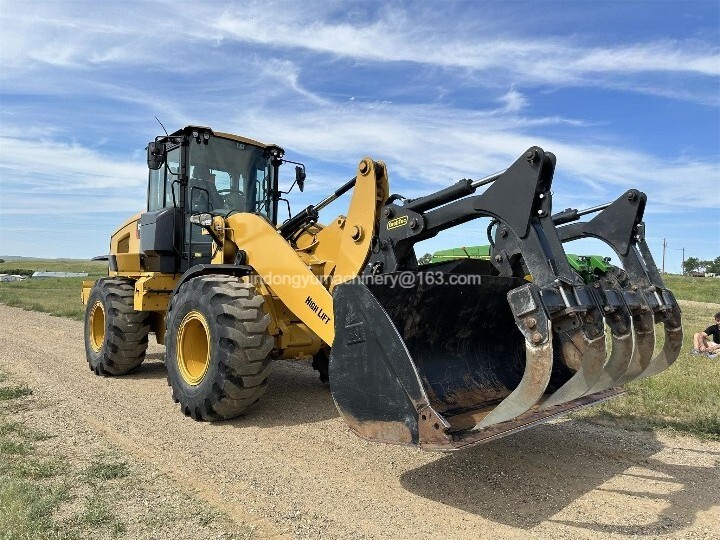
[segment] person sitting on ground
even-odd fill
[[[720,311],[714,315],[715,324],[709,327],[703,332],[695,333],[693,339],[693,348],[692,352],[695,354],[700,354],[707,353],[709,356],[714,358],[720,351]],[[712,341],[708,340],[712,335]]]

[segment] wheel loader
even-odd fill
[[[631,189],[612,202],[592,208],[552,213],[552,185],[556,156],[534,145],[505,170],[476,180],[463,179],[439,191],[413,199],[390,193],[387,164],[365,156],[358,164],[354,177],[321,201],[282,221],[278,205],[287,202],[278,184],[281,165],[295,164],[295,184],[302,190],[306,175],[304,165],[285,159],[282,147],[198,126],[189,126],[156,138],[146,147],[149,172],[146,210],[130,218],[111,236],[107,277],[83,284],[81,296],[86,306],[85,345],[89,367],[97,375],[123,375],[143,363],[150,333],[166,347],[165,362],[173,397],[184,414],[196,420],[225,420],[245,413],[264,393],[276,359],[310,359],[328,385],[339,413],[356,434],[368,440],[417,446],[429,450],[454,450],[501,437],[622,394],[625,382],[661,373],[677,359],[682,339],[681,312],[672,293],[665,286],[644,240],[645,193]],[[476,218],[490,218],[491,256],[419,265],[413,245]],[[596,237],[611,246],[619,260],[618,270],[588,284],[569,264],[562,243],[584,237]],[[318,212],[346,193],[350,196],[347,213],[321,225]],[[664,332],[656,349],[656,327]]]

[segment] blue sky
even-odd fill
[[[292,197],[294,211],[320,199],[353,176],[358,160],[367,154],[388,164],[392,191],[415,197],[467,177],[478,178],[510,165],[528,146],[538,144],[558,157],[554,188],[554,209],[593,206],[616,198],[632,186],[648,193],[646,219],[649,244],[659,265],[663,238],[667,239],[666,269],[679,272],[683,246],[687,255],[709,260],[720,255],[720,6],[718,1],[470,2],[435,1],[417,2],[92,2],[74,1],[28,2],[0,0],[0,254],[46,257],[89,257],[107,252],[109,235],[126,217],[144,208],[146,183],[145,144],[161,132],[156,116],[171,130],[193,123],[283,145],[287,158],[307,164],[307,192]],[[485,243],[485,223],[476,221],[424,243],[418,251]],[[345,198],[324,212],[325,220],[345,211]],[[602,252],[600,245],[582,244],[567,251]]]

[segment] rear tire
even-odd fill
[[[90,292],[85,313],[85,329],[84,333],[86,356],[90,369],[97,375],[123,375],[138,367],[144,361],[148,343],[148,335],[150,328],[149,313],[134,311],[134,282],[126,278],[104,278],[97,280]]]
[[[181,286],[170,302],[166,324],[166,363],[168,374],[168,383],[172,388],[173,399],[180,404],[182,412],[196,420],[217,420],[233,418],[243,413],[265,393],[271,366],[270,353],[274,346],[274,338],[267,332],[271,317],[263,311],[264,300],[251,284],[240,282],[237,278],[220,275],[208,275],[192,279]]]
[[[313,356],[312,365],[314,370],[318,371],[320,381],[325,384],[329,383],[329,351],[325,349],[322,349]]]

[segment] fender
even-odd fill
[[[175,287],[170,298],[176,294],[182,284],[193,278],[203,275],[214,274],[222,274],[240,277],[248,275],[254,272],[252,267],[245,265],[223,264],[199,264],[192,267],[182,274]]]

